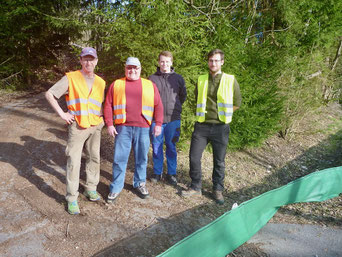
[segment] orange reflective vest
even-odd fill
[[[126,119],[126,103],[125,84],[126,78],[122,78],[115,81],[113,88],[114,92],[113,97],[113,119],[115,124],[121,124],[125,123]],[[153,118],[154,108],[154,90],[153,83],[149,80],[141,78],[142,86],[142,114],[147,121],[150,126]]]
[[[69,86],[68,93],[66,97],[67,106],[71,114],[75,115],[75,119],[80,127],[84,128],[88,128],[93,125],[97,125],[103,122],[101,111],[102,103],[104,99],[105,81],[101,78],[95,74],[94,82],[90,93],[86,81],[80,70],[72,72],[66,73],[69,82]]]

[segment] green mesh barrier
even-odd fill
[[[332,168],[314,172],[289,183],[279,188],[267,192],[243,203],[236,208],[225,213],[214,221],[185,238],[158,256],[159,257],[186,257],[190,256],[203,257],[216,257],[225,256],[244,243],[248,240],[264,226],[268,222],[281,206],[293,203],[323,201],[338,196],[342,191],[342,166],[340,167]]]

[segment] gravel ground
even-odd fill
[[[115,205],[107,205],[103,199],[97,203],[89,202],[81,193],[79,200],[82,215],[72,216],[67,213],[65,199],[65,173],[66,161],[64,153],[67,135],[66,126],[53,112],[44,98],[43,94],[32,94],[15,98],[1,93],[0,118],[0,208],[0,256],[154,256],[164,251],[177,242],[231,209],[232,203],[240,203],[315,170],[342,165],[341,134],[342,134],[341,107],[337,105],[332,105],[324,109],[305,124],[306,131],[296,131],[294,139],[286,140],[276,137],[270,138],[262,147],[227,154],[227,167],[228,173],[226,181],[227,190],[223,193],[227,202],[222,206],[218,206],[212,201],[210,193],[211,185],[210,179],[212,164],[210,152],[203,155],[204,191],[203,197],[195,199],[182,199],[178,193],[189,184],[187,144],[179,152],[179,184],[176,188],[164,183],[155,185],[147,182],[151,197],[145,200],[140,199],[132,190],[132,179],[134,164],[131,156],[127,171],[125,187]],[[341,196],[323,203],[297,204],[282,208],[271,221],[277,223],[300,223],[342,227]],[[98,190],[104,199],[107,195],[111,176],[112,150],[113,140],[107,136],[104,128],[101,149],[101,178]],[[267,256],[267,253],[254,243],[247,243],[236,250],[228,256]],[[82,194],[85,175],[82,170],[80,191]],[[152,167],[150,162],[148,168],[148,176],[152,175]]]

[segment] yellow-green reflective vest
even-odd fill
[[[217,93],[217,103],[218,117],[220,121],[227,124],[231,122],[233,113],[233,96],[234,82],[235,80],[233,75],[223,73],[221,79]],[[197,98],[196,119],[199,122],[204,122],[205,120],[206,106],[207,98],[208,84],[209,74],[205,74],[198,77],[198,94]]]

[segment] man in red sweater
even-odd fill
[[[108,196],[108,202],[111,203],[115,201],[124,186],[126,168],[132,145],[133,147],[135,163],[135,168],[133,180],[133,186],[141,198],[147,198],[149,195],[146,185],[146,170],[148,158],[148,152],[150,143],[149,130],[153,119],[156,124],[153,132],[154,136],[160,135],[163,118],[163,107],[157,87],[152,81],[146,79],[140,78],[141,70],[141,65],[139,59],[135,57],[129,57],[126,62],[125,67],[125,77],[117,80],[112,83],[107,94],[104,107],[104,115],[108,133],[115,138],[114,147],[113,170],[113,180],[110,186],[110,192]]]

